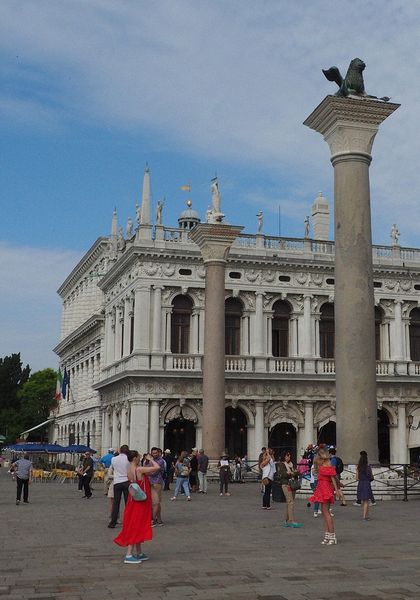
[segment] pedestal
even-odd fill
[[[367,450],[370,462],[376,463],[378,456],[374,309],[369,171],[373,141],[380,125],[399,105],[361,97],[341,98],[328,95],[303,124],[322,134],[331,151],[331,161],[334,167],[335,231],[335,349],[337,416],[337,438],[338,452],[345,463],[357,463],[360,450]]]
[[[191,239],[199,246],[203,257],[206,272],[205,281],[205,320],[204,343],[203,385],[203,446],[210,459],[218,460],[225,447],[225,267],[230,247],[243,228],[226,225],[205,223],[197,225],[189,234]]]

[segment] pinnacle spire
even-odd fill
[[[151,204],[150,181],[150,172],[148,164],[146,163],[143,180],[142,198],[141,211],[141,225],[150,225],[150,208]]]

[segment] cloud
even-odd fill
[[[0,338],[0,356],[20,352],[24,364],[29,363],[33,371],[48,367],[56,368],[58,359],[51,350],[59,342],[61,304],[56,290],[80,258],[80,253],[59,250],[45,250],[34,248],[13,246],[0,242],[0,310],[2,317],[2,330]]]
[[[416,161],[420,148],[420,139],[413,124],[419,122],[418,79],[420,57],[419,16],[417,4],[399,0],[387,4],[379,0],[336,1],[320,0],[315,3],[293,3],[275,0],[254,4],[239,0],[206,2],[162,0],[158,2],[96,0],[54,4],[53,2],[3,2],[0,6],[1,33],[0,48],[8,59],[10,79],[15,83],[8,95],[9,114],[20,113],[25,92],[36,106],[40,98],[62,118],[92,121],[114,128],[143,130],[165,147],[248,166],[285,182],[286,196],[291,197],[298,187],[304,186],[306,198],[331,187],[332,171],[328,167],[329,151],[319,135],[304,128],[302,122],[324,96],[335,91],[334,85],[322,77],[321,68],[337,64],[344,72],[350,59],[358,55],[368,63],[365,78],[368,92],[402,101],[404,106],[383,125],[374,146],[374,162],[371,170],[373,213],[378,233],[397,220],[404,240],[414,240],[420,215],[417,192],[420,182]],[[27,76],[34,69],[39,75],[35,100]]]

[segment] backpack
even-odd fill
[[[138,483],[134,482],[129,485],[128,491],[130,495],[134,501],[144,501],[148,498],[146,494]]]
[[[338,475],[342,473],[344,469],[344,465],[342,460],[340,457],[336,456],[336,465],[335,467],[337,475]]]

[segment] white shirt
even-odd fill
[[[276,470],[275,464],[272,458],[271,460],[271,457],[269,463],[262,468],[262,478],[266,477],[272,481],[274,477]]]
[[[111,462],[114,472],[114,477],[113,481],[114,485],[118,483],[122,483],[128,481],[128,470],[130,464],[126,455],[122,453],[117,456],[112,458]]]

